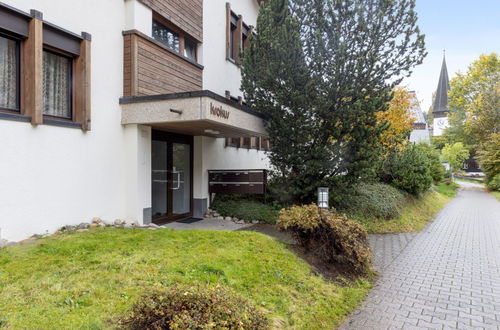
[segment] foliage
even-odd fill
[[[443,195],[450,197],[455,197],[456,195],[456,191],[459,187],[460,185],[454,182],[450,179],[447,179],[442,182],[438,184],[434,187],[434,190]]]
[[[486,175],[486,183],[487,183],[500,173],[500,132],[491,134],[489,138],[481,144],[479,155],[479,160],[481,168]]]
[[[447,144],[443,147],[442,152],[442,156],[443,160],[449,163],[451,168],[452,172],[457,172],[461,170],[463,166],[464,161],[469,158],[470,153],[466,147],[461,142],[457,142],[453,144]]]
[[[387,111],[381,111],[376,113],[377,119],[382,124],[386,123],[388,126],[386,130],[381,133],[380,142],[387,151],[401,150],[408,142],[408,138],[413,128],[413,123],[415,120],[411,115],[411,108],[415,106],[412,94],[405,88],[400,86],[396,86],[393,93],[393,96],[389,104]]]
[[[321,210],[314,204],[300,206],[294,206],[288,209],[283,209],[280,214],[278,225],[282,230],[290,230],[301,246],[316,255],[322,260],[327,263],[341,264],[356,273],[361,274],[369,272],[371,263],[371,252],[366,231],[357,223],[338,214],[333,210]]]
[[[431,145],[424,143],[419,144],[419,148],[426,152],[426,154],[430,162],[430,171],[434,184],[437,184],[443,180],[447,171],[441,162],[440,157],[440,152]]]
[[[444,132],[449,143],[456,142],[461,142],[466,146],[471,146],[474,151],[481,143],[487,139],[489,135],[496,132],[500,132],[500,98],[500,57],[495,53],[487,55],[481,55],[478,60],[472,63],[465,74],[459,73],[450,82],[449,102],[450,112],[450,128]]]
[[[500,191],[500,173],[498,174],[497,174],[492,178],[488,181],[487,186],[490,189],[494,191]]]
[[[126,316],[128,311],[144,292],[177,284],[191,286],[204,285],[226,285],[257,306],[264,308],[272,322],[279,322],[283,328],[296,328],[329,329],[336,328],[343,320],[365,297],[370,285],[367,281],[361,279],[342,285],[325,281],[322,277],[312,274],[310,266],[300,259],[283,244],[273,238],[253,232],[189,231],[99,228],[80,233],[67,233],[38,240],[34,243],[0,249],[0,314],[12,329],[94,329],[113,328],[117,320]]]
[[[328,186],[334,189],[348,189],[352,183],[375,174],[374,167],[380,151],[378,138],[383,128],[377,122],[375,112],[386,109],[393,88],[417,64],[421,63],[425,55],[424,38],[416,24],[415,0],[371,2],[367,4],[361,0],[336,1],[308,0],[270,0],[262,5],[257,23],[256,32],[244,54],[242,66],[242,86],[247,104],[267,117],[266,123],[271,143],[270,160],[276,171],[276,175],[288,181],[287,192],[294,201],[311,202],[318,186]]]
[[[354,193],[350,195],[345,195],[340,205],[338,205],[339,209],[351,216],[351,215],[363,217],[372,217],[382,219],[389,219],[398,217],[405,199],[405,195],[399,190],[389,185],[381,183],[360,183],[355,186]]]
[[[157,290],[142,297],[133,307],[129,316],[125,319],[123,323],[127,329],[198,329],[269,329],[268,319],[248,301],[238,296],[230,290],[221,286],[210,287],[204,286],[174,286],[163,290]]]
[[[369,233],[388,233],[411,232],[421,231],[434,217],[443,207],[455,194],[457,184],[448,185],[441,183],[433,190],[426,191],[420,198],[412,197],[407,198],[402,208],[400,216],[394,219],[386,220],[379,219],[368,215],[362,217],[358,216],[352,218],[364,226]]]
[[[248,221],[257,220],[275,225],[280,208],[274,203],[264,203],[258,199],[247,198],[243,197],[217,195],[212,204],[211,208],[217,211],[220,215],[225,216],[237,217],[239,219]]]
[[[430,171],[431,164],[426,151],[421,145],[409,144],[406,148],[400,151],[391,153],[388,158],[384,161],[383,167],[380,171],[379,176],[382,181],[402,190],[414,195],[418,195],[430,188],[433,179]]]

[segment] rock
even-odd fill
[[[87,223],[80,223],[78,226],[79,229],[87,229],[89,226],[89,224]]]
[[[100,224],[104,222],[101,218],[97,217],[95,217],[92,219],[92,223],[95,224]]]
[[[221,216],[217,216],[216,219],[220,221],[223,221],[225,219]]]
[[[251,220],[252,224],[257,224],[260,222],[257,220],[252,220],[252,222]]]
[[[233,217],[232,220],[234,222],[236,222],[240,220],[236,217]]]
[[[156,229],[160,227],[160,226],[157,225],[153,223],[150,223],[148,226],[151,228],[155,228]]]
[[[239,220],[235,223],[240,224],[245,224],[245,221],[243,220]]]
[[[89,227],[94,228],[99,227],[100,224],[96,223],[91,223],[89,226]]]
[[[215,212],[214,212],[211,214],[215,217],[219,217],[221,215],[219,213]]]
[[[228,216],[223,219],[227,221],[232,221],[233,220],[232,217]]]
[[[118,226],[120,225],[124,225],[126,222],[125,221],[120,219],[116,219],[113,223],[113,224]]]

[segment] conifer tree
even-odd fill
[[[385,109],[392,96],[392,89],[405,76],[409,75],[413,66],[422,62],[425,55],[424,37],[420,32],[416,23],[415,0],[270,0],[262,4],[257,23],[256,32],[243,56],[242,71],[242,87],[246,101],[250,106],[266,115],[271,144],[270,159],[278,176],[286,182],[291,198],[295,201],[310,202],[318,185],[327,185],[334,189],[334,195],[362,178],[373,174],[379,147],[378,139],[383,128],[377,123],[376,112]]]

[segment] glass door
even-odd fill
[[[172,176],[173,187],[172,188],[172,213],[175,215],[182,215],[190,212],[191,208],[191,171],[190,167],[191,161],[191,147],[189,144],[173,143],[172,148],[172,157],[173,161]]]
[[[151,176],[152,180],[152,220],[154,221],[158,219],[166,218],[168,215],[168,186],[167,147],[167,141],[152,140],[152,163],[151,161],[152,170]]]
[[[192,136],[187,136],[177,135],[161,131],[153,131],[152,150],[152,220],[157,223],[164,223],[175,220],[192,216]]]

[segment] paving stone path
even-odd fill
[[[375,259],[375,266],[380,272],[380,278],[365,302],[344,324],[340,329],[500,329],[500,204],[494,197],[483,191],[468,186],[467,190],[461,190],[455,199],[449,202],[426,229],[414,237],[403,237],[394,243],[395,238],[372,237],[372,243],[379,254]],[[381,252],[380,244],[385,244],[387,257]],[[381,241],[377,250],[377,238]]]

